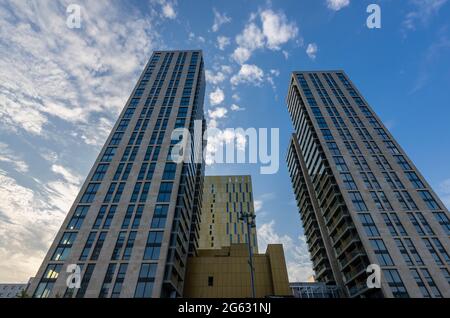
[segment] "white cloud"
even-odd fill
[[[237,63],[242,64],[249,60],[253,52],[258,49],[267,48],[271,50],[281,50],[281,45],[296,37],[298,33],[298,28],[294,22],[289,22],[285,14],[281,12],[275,12],[269,9],[258,12],[258,14],[252,13],[250,18],[243,31],[239,34],[236,37],[237,48],[233,52],[232,57]],[[257,24],[257,18],[259,15],[261,26]]]
[[[438,189],[441,199],[448,209],[450,209],[450,179],[448,179],[441,182],[441,183],[438,188]]]
[[[66,182],[78,185],[79,184],[81,183],[81,176],[66,168],[60,165],[54,164],[51,167],[51,169],[54,173],[63,177]]]
[[[240,96],[236,93],[235,92],[232,96],[233,100],[237,102],[240,101]]]
[[[428,23],[431,17],[437,14],[442,7],[447,3],[447,0],[410,0],[409,3],[415,8],[407,13],[403,22],[403,28],[406,30],[416,30],[416,25],[418,21],[424,24]]]
[[[213,10],[214,14],[214,23],[212,27],[212,31],[216,33],[223,24],[230,23],[232,20],[224,13],[223,15],[214,8]]]
[[[24,161],[11,150],[7,144],[0,142],[0,162],[3,162],[11,165],[15,168],[14,169],[21,173],[27,173],[29,169],[28,164]]]
[[[177,15],[175,8],[177,4],[176,0],[151,0],[150,3],[160,7],[161,8],[161,12],[160,16],[163,18],[171,19],[175,19]]]
[[[318,47],[316,43],[312,43],[308,44],[306,51],[307,54],[310,59],[315,60],[317,55],[318,49]]]
[[[246,109],[244,108],[243,108],[235,104],[232,104],[230,108],[232,111],[243,111]]]
[[[0,96],[0,123],[3,130],[18,132],[23,131],[31,134],[47,136],[55,129],[54,119],[66,121],[65,129],[81,133],[91,122],[94,115],[101,114],[113,121],[123,107],[134,81],[154,46],[160,44],[158,33],[154,29],[153,23],[157,24],[157,16],[147,16],[141,13],[131,15],[123,12],[119,5],[114,5],[106,1],[81,1],[82,12],[81,29],[67,29],[65,7],[71,2],[67,0],[61,2],[44,0],[35,2],[32,7],[26,2],[2,2],[0,9]],[[59,138],[63,131],[57,131]]]
[[[34,191],[27,187],[22,186],[0,169],[0,282],[26,282],[30,276],[35,274],[56,233],[60,226],[68,208],[75,198],[74,193],[66,195],[70,192],[59,192],[63,187],[52,185],[52,193],[45,191],[46,185],[37,184],[45,190],[38,192]],[[60,207],[66,208],[62,211]]]
[[[244,29],[241,34],[237,35],[236,39],[236,43],[240,46],[246,48],[250,50],[254,50],[258,48],[262,48],[264,45],[264,35],[259,27],[254,23],[249,23]]]
[[[232,55],[232,57],[237,63],[242,64],[246,62],[250,57],[252,52],[248,49],[243,47],[237,47],[234,51]]]
[[[254,208],[255,212],[257,212],[261,211],[261,210],[263,206],[263,201],[261,200],[254,200]]]
[[[345,7],[346,7],[350,4],[350,0],[327,0],[327,5],[329,9],[336,11],[338,11]]]
[[[242,65],[237,75],[232,76],[230,80],[231,84],[235,86],[241,83],[247,83],[255,85],[259,85],[263,82],[264,78],[264,73],[262,69],[255,65],[243,64],[245,65]]]
[[[176,17],[176,13],[172,5],[168,3],[166,3],[163,7],[163,13],[164,17],[168,18],[173,19]]]
[[[222,107],[217,107],[217,108],[211,111],[212,110],[208,110],[208,114],[211,119],[220,119],[226,117],[228,111],[226,108]]]
[[[282,13],[276,13],[271,10],[266,10],[261,12],[261,17],[263,29],[263,32],[267,40],[267,44],[268,48],[273,49],[280,49],[280,45],[283,44],[296,37],[298,33],[298,29],[294,22],[288,22],[286,16]]]
[[[241,33],[236,36],[236,42],[238,46],[234,51],[232,55],[233,58],[237,63],[242,64],[246,62],[250,57],[253,51],[256,49],[264,47],[265,42],[264,35],[259,27],[254,23],[249,23],[244,29]]]
[[[216,90],[210,93],[209,96],[210,104],[214,106],[215,105],[221,104],[224,101],[225,97],[223,90],[219,88],[216,88]]]
[[[262,252],[266,250],[267,244],[283,244],[288,272],[290,282],[291,281],[306,281],[313,273],[312,266],[305,237],[303,236],[299,236],[296,241],[287,235],[279,235],[275,230],[275,221],[273,220],[259,226],[257,229],[259,250]]]
[[[205,73],[206,81],[209,83],[216,85],[221,83],[229,76],[232,71],[231,67],[227,65],[222,65],[220,66],[214,66],[213,69],[217,71],[216,72],[215,74],[212,70],[206,70]]]
[[[223,50],[231,43],[230,38],[229,38],[225,36],[218,36],[217,38],[218,48],[221,50]]]
[[[247,141],[245,136],[242,132],[231,129],[227,129],[223,130],[219,130],[207,136],[208,141],[206,150],[205,163],[208,165],[214,164],[215,154],[226,145],[229,147],[229,145],[233,145],[235,149],[239,152],[244,152],[245,150]],[[217,122],[215,119],[211,119],[209,123],[209,128],[217,128]]]

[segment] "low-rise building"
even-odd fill
[[[188,258],[187,272],[184,293],[184,297],[189,298],[240,298],[251,297],[252,293],[251,287],[250,270],[248,263],[248,244],[233,244],[222,249],[198,250],[198,256]],[[269,244],[265,254],[253,254],[253,260],[255,279],[255,292],[257,298],[272,297],[292,297],[292,293],[290,289],[283,248],[282,244]]]

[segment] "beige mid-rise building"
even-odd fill
[[[220,249],[223,247],[228,247],[232,244],[247,243],[247,224],[240,218],[243,212],[255,216],[252,188],[251,176],[247,175],[237,175],[235,176],[205,176],[204,181],[202,209],[201,218],[199,240],[199,249]],[[253,226],[251,229],[251,243],[254,253],[258,253],[256,230]]]

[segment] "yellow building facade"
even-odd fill
[[[252,295],[251,288],[250,271],[248,263],[248,249],[247,244],[234,244],[220,249],[199,250],[198,256],[188,258],[186,278],[183,296],[187,298],[246,298]],[[282,296],[291,297],[292,293],[289,284],[283,248],[281,244],[269,244],[265,254],[254,254],[253,259],[255,278],[255,283],[256,297],[261,298],[269,296]]]
[[[239,219],[241,212],[255,215],[254,206],[251,175],[240,175],[238,176],[205,176],[202,200],[202,208],[199,239],[199,249],[220,249],[223,247],[228,247],[232,244],[247,243],[247,228],[246,223]],[[252,227],[251,232],[251,242],[254,253],[258,253],[258,249],[256,229]]]

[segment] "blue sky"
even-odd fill
[[[450,147],[449,103],[450,63],[449,0],[364,1],[360,0],[210,1],[153,0],[145,1],[0,1],[0,282],[25,281],[35,273],[52,240],[153,49],[203,49],[208,80],[205,109],[210,125],[222,128],[280,128],[280,169],[275,175],[260,175],[258,165],[211,165],[206,172],[210,174],[252,174],[257,210],[258,239],[263,251],[267,243],[284,242],[290,279],[306,279],[312,272],[284,158],[292,128],[284,101],[291,70],[344,69],[446,204],[450,206]],[[66,25],[66,9],[69,3],[78,3],[81,8],[81,29],[69,29]],[[368,29],[366,8],[372,2],[381,6],[382,29]]]

